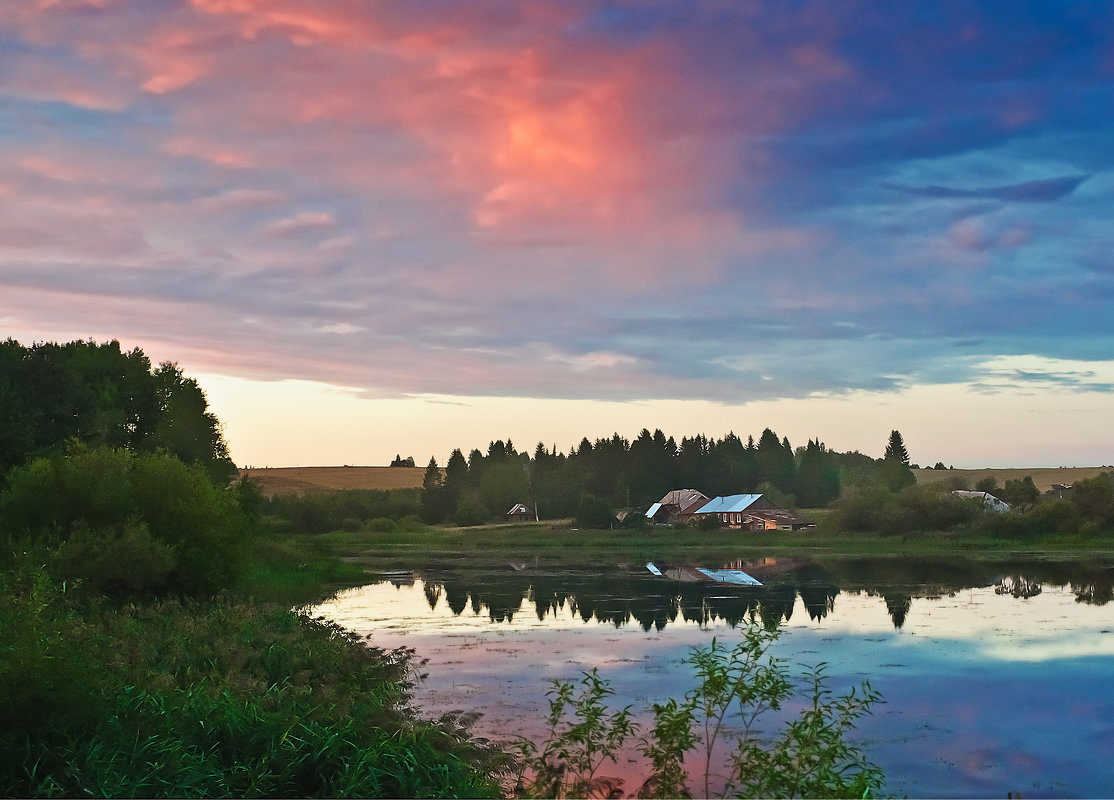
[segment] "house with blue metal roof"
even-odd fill
[[[722,527],[750,530],[799,530],[813,525],[789,510],[779,507],[762,494],[752,493],[721,496],[710,499],[694,489],[673,490],[646,511],[645,515],[656,522],[685,523],[709,519],[715,519]]]
[[[714,498],[694,513],[693,518],[698,521],[710,518],[716,519],[721,526],[735,529],[756,530],[797,530],[812,526],[809,522],[799,517],[789,510],[779,507],[762,494],[740,494]]]

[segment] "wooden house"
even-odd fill
[[[533,509],[519,502],[506,513],[506,519],[510,522],[517,522],[536,521],[537,518]]]

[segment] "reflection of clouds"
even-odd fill
[[[839,693],[867,677],[887,701],[859,726],[858,734],[869,757],[882,765],[891,781],[885,791],[898,796],[1001,796],[1010,790],[1041,796],[1103,796],[1114,782],[1114,760],[1109,759],[1109,721],[1114,711],[1108,687],[1111,652],[1110,616],[1103,608],[1078,604],[1070,590],[1048,586],[1041,595],[1025,600],[996,594],[991,586],[934,598],[914,597],[904,630],[895,631],[882,596],[841,593],[827,616],[816,622],[798,606],[773,652],[793,667],[828,662],[829,687]],[[524,601],[509,622],[493,623],[486,607],[453,614],[446,597],[418,579],[411,587],[384,583],[348,590],[312,610],[357,631],[373,633],[371,641],[380,647],[410,646],[430,662],[422,668],[430,676],[416,688],[417,703],[431,714],[458,708],[483,711],[476,733],[493,738],[543,734],[539,722],[546,712],[545,695],[553,678],[578,680],[581,672],[597,666],[617,690],[612,704],[642,707],[682,694],[692,685],[691,669],[682,662],[693,645],[707,645],[713,636],[729,646],[737,635],[725,622],[704,626],[676,621],[659,631],[644,632],[636,623],[619,627],[581,619],[567,604],[539,621],[532,603]]]

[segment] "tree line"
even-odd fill
[[[660,430],[643,429],[632,441],[618,434],[592,442],[586,437],[565,453],[539,442],[532,453],[517,451],[510,439],[491,441],[485,453],[475,448],[467,455],[455,448],[443,468],[431,457],[424,476],[421,518],[430,523],[476,524],[501,517],[517,502],[531,506],[540,518],[576,517],[586,524],[610,525],[616,509],[645,509],[674,488],[695,488],[710,496],[752,492],[764,493],[783,506],[822,507],[837,501],[846,485],[877,482],[895,492],[915,481],[900,434],[894,430],[884,458],[876,459],[858,452],[835,453],[817,438],[798,448],[766,427],[756,442],[752,435],[745,442],[733,432],[719,439],[700,434],[678,440]]]

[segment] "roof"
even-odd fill
[[[684,511],[694,504],[698,502],[707,500],[707,496],[695,489],[687,488],[689,489],[679,489],[670,491],[661,499],[657,505],[662,506],[672,505],[677,507],[680,511]]]
[[[767,508],[763,509],[756,509],[748,512],[748,516],[753,519],[758,519],[774,521],[780,525],[788,524],[791,525],[804,525],[811,524],[806,520],[798,516],[791,511],[779,508]]]
[[[954,490],[952,493],[957,496],[968,499],[981,499],[986,507],[996,510],[1004,511],[1009,509],[1009,505],[1000,499],[988,492],[973,491],[965,490]]]
[[[507,513],[507,515],[516,514],[518,513],[529,514],[533,513],[531,509],[523,504],[522,503],[518,503],[510,509]]]
[[[649,507],[645,513],[645,516],[651,518],[661,509],[662,503],[658,502]]]
[[[763,494],[740,494],[723,497],[716,497],[694,513],[699,514],[737,513],[745,510],[761,498]]]

